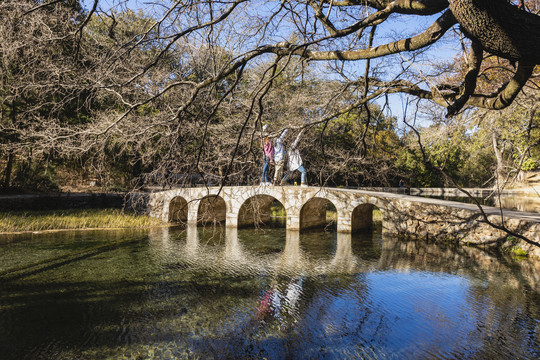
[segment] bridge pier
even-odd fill
[[[300,216],[292,214],[290,216],[288,212],[287,211],[286,224],[286,229],[292,231],[300,231],[301,227],[300,226]]]
[[[346,216],[341,214],[338,211],[338,217],[336,229],[338,233],[350,233],[352,232],[351,223],[350,219]]]
[[[191,201],[188,203],[187,216],[187,220],[188,225],[196,225],[197,223],[199,204],[200,201],[196,200],[195,201]]]

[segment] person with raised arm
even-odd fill
[[[280,136],[275,140],[274,153],[274,157],[275,169],[273,181],[274,186],[279,184],[279,179],[281,176],[284,164],[285,156],[285,147],[283,141],[287,133],[288,129],[287,128],[282,131]]]
[[[302,134],[304,130],[303,128],[298,134],[295,140],[291,145],[287,152],[288,158],[288,172],[281,181],[281,185],[285,184],[286,180],[292,175],[295,170],[298,170],[301,174],[301,186],[307,186],[307,172],[303,165],[302,159],[298,148],[298,144]]]

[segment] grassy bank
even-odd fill
[[[49,230],[72,229],[109,228],[148,228],[163,225],[160,220],[141,215],[137,215],[133,213],[125,212],[119,209],[69,209],[71,210],[8,212],[0,213],[0,233],[7,233],[31,231],[44,231]]]

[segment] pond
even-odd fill
[[[520,261],[478,249],[414,241],[399,241],[378,229],[352,235],[320,231],[288,232],[283,228],[236,229],[187,227],[154,229],[150,231],[100,231],[8,236],[0,237],[0,352],[2,359],[393,359],[540,359],[540,312],[539,265],[531,260]]]

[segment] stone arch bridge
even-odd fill
[[[276,186],[237,186],[235,187],[209,187],[179,188],[152,192],[148,203],[150,216],[156,217],[168,222],[182,222],[190,224],[200,224],[218,222],[230,227],[237,227],[266,222],[270,217],[270,206],[276,201],[282,204],[286,214],[286,230],[302,230],[326,225],[326,211],[328,203],[333,204],[337,211],[337,232],[352,232],[372,227],[372,210],[376,207],[381,211],[383,218],[383,230],[402,235],[418,237],[430,237],[464,243],[487,244],[500,243],[509,235],[487,224],[484,217],[476,205],[399,194],[360,190],[318,187]],[[490,207],[482,207],[487,219],[495,224],[503,224],[508,228],[540,243],[540,214],[508,211]],[[521,247],[540,256],[539,248],[523,242]]]
[[[213,187],[181,188],[153,193],[151,199],[151,215],[169,222],[204,223],[215,222],[223,223],[227,226],[243,226],[266,222],[270,217],[270,207],[276,200],[282,205],[286,213],[286,225],[288,230],[298,230],[326,225],[326,211],[328,203],[333,204],[337,211],[337,230],[342,233],[371,227],[373,208],[376,206],[382,210],[388,209],[387,201],[379,197],[331,188],[287,186],[259,186],[251,187],[244,187]]]

